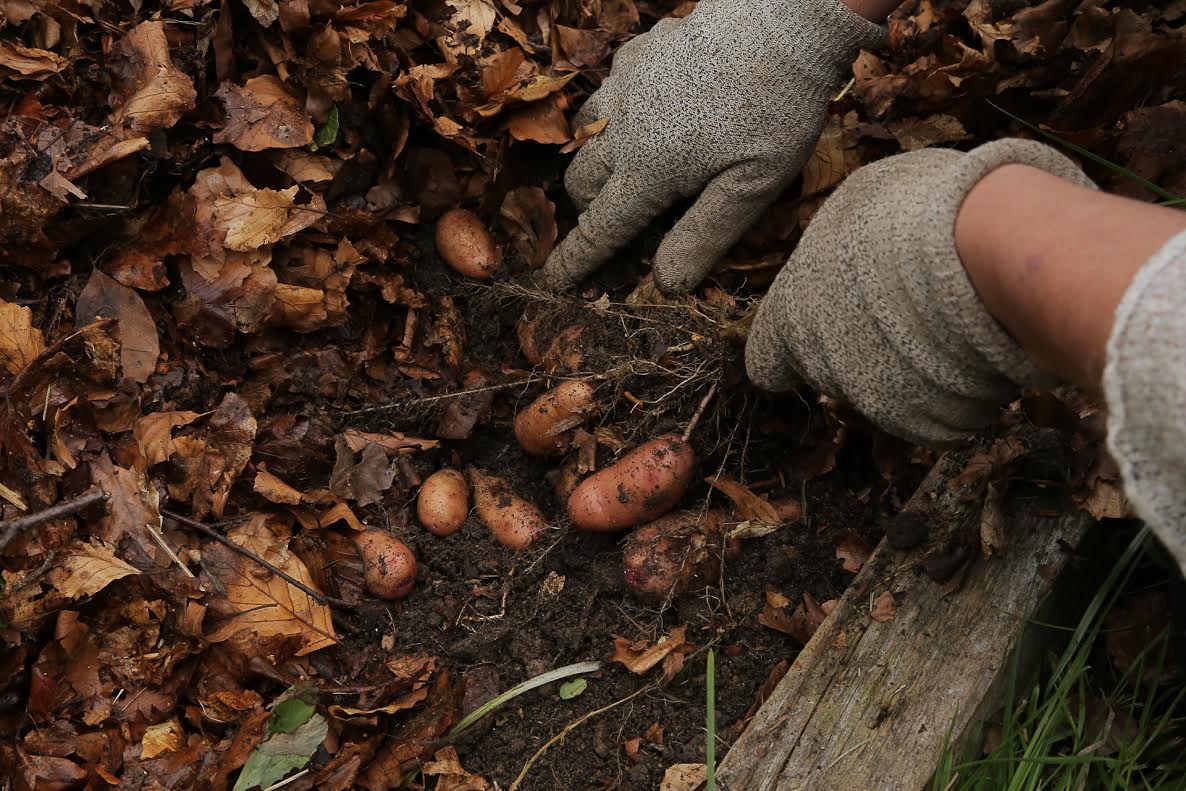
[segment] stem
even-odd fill
[[[707,654],[706,687],[706,730],[707,734],[706,749],[706,791],[715,791],[716,786],[715,733],[715,655],[714,650],[710,648]]]

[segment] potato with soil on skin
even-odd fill
[[[658,603],[705,587],[713,582],[720,573],[722,556],[735,555],[739,548],[736,542],[725,542],[724,512],[715,509],[708,511],[686,511],[668,515],[639,528],[628,536],[625,542],[623,557],[624,575],[627,586],[633,593],[649,603]]]
[[[521,446],[530,453],[544,456],[564,454],[571,445],[573,424],[554,432],[563,423],[571,423],[570,418],[590,414],[595,403],[595,388],[586,381],[566,381],[540,396],[516,416],[514,423],[514,432]]]
[[[582,529],[597,531],[616,531],[630,528],[655,520],[675,507],[684,496],[695,475],[696,461],[694,452],[687,441],[676,435],[666,435],[639,446],[624,456],[621,460],[589,477],[576,488],[568,499],[568,511],[574,523]]]
[[[463,474],[456,470],[447,468],[434,472],[421,486],[417,500],[417,513],[419,521],[429,532],[442,537],[452,535],[460,530],[468,515],[469,509],[469,486]]]
[[[498,543],[512,550],[525,550],[548,528],[548,521],[535,505],[514,493],[508,483],[503,479],[470,466],[466,471],[474,491],[474,502],[478,517],[489,529]]]
[[[446,213],[437,221],[435,241],[438,253],[449,266],[464,276],[481,280],[491,279],[500,262],[498,251],[489,232],[476,215],[467,209],[457,208]]]
[[[365,531],[354,539],[363,559],[364,575],[367,590],[374,595],[387,600],[404,598],[411,592],[415,584],[417,565],[415,556],[407,546],[392,535],[381,529],[371,529]]]

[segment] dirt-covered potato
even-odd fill
[[[458,208],[445,213],[437,222],[435,239],[438,253],[449,266],[464,276],[481,280],[490,280],[499,264],[499,253],[489,232],[478,217],[469,210]]]
[[[469,512],[469,486],[463,474],[457,470],[446,468],[433,473],[421,486],[417,500],[417,513],[420,523],[433,534],[439,536],[449,536],[460,530]]]
[[[535,505],[514,493],[505,480],[470,466],[466,472],[473,487],[475,507],[479,518],[502,546],[515,550],[526,550],[548,527],[547,520]]]
[[[594,474],[580,484],[568,499],[568,514],[579,528],[596,531],[614,531],[627,529],[655,520],[675,507],[684,496],[695,475],[696,459],[691,446],[678,435],[666,435],[638,446],[613,465]]]
[[[414,588],[417,565],[416,558],[408,547],[392,535],[381,529],[370,529],[358,535],[355,541],[363,560],[364,574],[367,590],[374,595],[384,599],[392,600],[406,597]]]
[[[671,514],[638,528],[626,538],[623,557],[624,574],[627,587],[646,602],[658,603],[702,588],[712,583],[720,573],[722,556],[736,553],[737,546],[727,546],[725,542],[724,513],[717,510],[705,511],[687,511]]]
[[[573,419],[590,413],[595,403],[595,388],[587,382],[574,380],[565,382],[540,396],[516,416],[514,424],[515,435],[522,447],[530,453],[537,455],[560,455],[567,451],[572,442],[572,429],[577,426]]]

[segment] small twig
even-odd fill
[[[72,515],[100,502],[105,502],[109,499],[107,493],[99,489],[92,489],[75,498],[57,504],[42,511],[2,522],[0,522],[0,549],[4,548],[17,534],[27,528],[39,525],[52,520]]]
[[[567,735],[589,719],[611,710],[658,686],[658,682],[654,681],[644,686],[627,696],[603,707],[589,712],[570,723],[541,747],[527,762],[507,791],[516,791],[536,761],[554,744],[564,739]]]
[[[702,417],[708,405],[718,389],[718,382],[713,382],[708,391],[698,406],[682,436],[685,442],[688,440]]]
[[[263,558],[212,529],[204,523],[161,508],[161,514],[189,527],[196,529],[235,552],[253,561],[311,597],[321,605],[332,605],[342,608],[353,609],[354,605],[342,599],[325,595],[293,577]]]

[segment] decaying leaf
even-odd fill
[[[157,412],[146,415],[137,420],[133,433],[146,462],[150,466],[166,461],[179,450],[172,436],[172,429],[188,425],[201,416],[199,413],[187,411],[176,411],[174,412]]]
[[[361,507],[381,501],[384,492],[391,487],[395,477],[395,467],[390,464],[382,447],[376,443],[367,443],[357,461],[346,437],[339,436],[335,443],[337,459],[329,484],[330,491],[340,497],[357,502]]]
[[[93,541],[89,543],[79,542],[62,555],[60,564],[49,573],[49,581],[62,595],[72,599],[97,593],[115,580],[141,573],[137,569],[117,557],[113,548],[100,542]]]
[[[263,75],[249,79],[243,86],[225,82],[215,94],[226,105],[227,125],[213,137],[215,143],[229,142],[242,151],[294,148],[309,145],[313,139],[313,123],[298,99],[289,93],[279,79],[271,75]]]
[[[211,543],[203,551],[204,568],[225,592],[226,600],[235,614],[206,637],[210,642],[219,642],[234,638],[248,641],[279,635],[300,637],[300,646],[295,655],[302,656],[337,642],[329,608],[252,561],[218,543]],[[311,587],[313,582],[306,567],[270,529],[268,515],[256,514],[250,520],[228,532],[227,537]]]
[[[685,643],[686,626],[680,626],[654,644],[638,641],[631,641],[622,637],[614,637],[614,654],[611,660],[621,664],[635,674],[643,675],[660,663],[671,653],[680,649]]]
[[[766,593],[766,603],[758,618],[759,623],[793,637],[800,643],[806,645],[837,604],[836,600],[829,600],[820,604],[810,593],[805,591],[802,596],[802,602],[792,612],[790,608],[790,600],[776,590],[768,589]]]
[[[268,500],[279,504],[296,505],[300,503],[302,498],[301,492],[297,490],[266,470],[261,468],[256,475],[253,486],[254,490]]]
[[[785,522],[780,515],[778,509],[765,498],[752,492],[749,488],[735,479],[722,472],[704,479],[709,485],[726,495],[734,504],[737,515],[743,520],[752,521],[767,525],[780,525]]]
[[[703,786],[707,777],[707,766],[703,764],[675,764],[668,768],[665,773],[660,785],[660,791],[696,791]]]
[[[133,130],[144,131],[170,127],[178,121],[184,113],[194,108],[197,96],[192,80],[172,64],[164,23],[160,21],[146,21],[136,26],[115,46],[115,53],[121,57],[120,66],[115,72],[118,82],[110,98],[115,123],[127,123]]]
[[[855,530],[848,530],[837,539],[836,557],[842,561],[844,571],[856,574],[863,567],[865,562],[873,552],[872,548]]]
[[[32,326],[32,313],[30,308],[6,302],[0,299],[0,361],[11,374],[18,374],[31,361],[46,348],[41,331]]]
[[[869,612],[873,620],[880,622],[887,622],[895,619],[897,611],[897,603],[892,593],[887,590],[876,596],[871,602]]]
[[[76,317],[79,324],[88,324],[103,318],[113,318],[118,319],[122,375],[133,382],[142,383],[154,372],[160,351],[157,330],[152,317],[140,296],[132,289],[120,284],[96,268],[92,273],[76,304]]]
[[[464,769],[455,748],[451,747],[446,747],[436,752],[433,760],[424,763],[422,771],[425,775],[438,778],[435,787],[436,791],[487,791],[493,787],[487,780]]]

